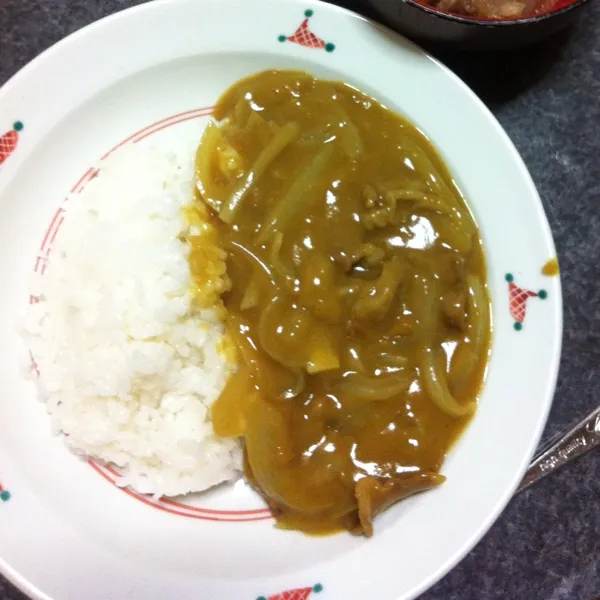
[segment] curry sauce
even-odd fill
[[[317,79],[303,72],[269,70],[236,83],[222,96],[213,113],[216,120],[205,132],[196,159],[198,199],[212,209],[221,247],[227,254],[228,291],[222,293],[228,331],[237,350],[239,366],[211,411],[216,434],[244,438],[246,477],[265,498],[281,526],[311,533],[327,533],[344,529],[371,536],[373,517],[395,501],[444,482],[440,472],[446,453],[471,419],[485,375],[491,332],[484,254],[477,227],[452,177],[428,139],[412,124],[349,85]],[[202,261],[202,249],[192,249],[193,259]]]

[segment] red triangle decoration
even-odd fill
[[[282,42],[288,41],[305,47],[316,49],[323,49],[331,53],[335,48],[334,44],[327,42],[310,31],[309,26],[309,20],[313,15],[313,11],[309,9],[304,12],[305,18],[293,34],[289,36],[283,35],[279,35],[279,41]]]
[[[321,584],[317,584],[311,587],[308,587],[292,589],[276,594],[267,597],[261,596],[256,600],[310,600],[312,592],[317,593],[323,591],[323,586]]]
[[[13,128],[0,137],[0,165],[2,165],[5,161],[14,151],[18,143],[19,137],[19,133],[23,128],[23,124],[21,121],[17,121],[13,124]]]
[[[514,277],[510,272],[504,277],[508,283],[509,299],[509,309],[511,317],[514,319],[514,328],[518,331],[522,329],[525,319],[528,299],[535,297],[542,299],[548,298],[546,290],[533,291],[520,287],[514,283]]]
[[[6,491],[0,483],[0,503],[5,502],[9,500],[11,496],[7,489]]]

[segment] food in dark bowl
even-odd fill
[[[550,12],[562,3],[563,7],[567,3],[560,0],[422,0],[423,4],[444,12],[479,19],[503,20],[508,19],[513,20],[534,17]]]
[[[423,41],[441,43],[465,49],[503,49],[520,46],[538,41],[566,27],[589,0],[365,0],[384,17],[389,24],[405,35]]]

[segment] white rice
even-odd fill
[[[193,145],[178,154],[140,144],[119,151],[102,164],[100,175],[69,201],[66,219],[57,238],[45,276],[36,278],[33,293],[41,301],[31,306],[26,327],[28,345],[39,370],[39,387],[57,432],[61,432],[72,450],[118,466],[123,478],[118,482],[144,493],[172,496],[202,490],[237,476],[241,468],[240,448],[235,441],[215,437],[208,409],[221,392],[231,367],[218,348],[224,332],[216,309],[198,309],[193,306],[188,262],[189,246],[183,238],[188,226],[181,209],[192,200]]]

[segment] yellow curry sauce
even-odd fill
[[[446,454],[472,416],[485,374],[491,331],[484,256],[477,228],[447,169],[426,137],[407,121],[347,84],[320,80],[302,72],[270,70],[235,83],[220,100],[213,114],[220,123],[208,127],[197,152],[196,173],[199,199],[213,209],[221,247],[226,253],[230,290],[223,294],[227,326],[238,352],[239,367],[212,408],[214,427],[218,435],[244,437],[246,476],[272,507],[280,526],[319,534],[345,529],[371,536],[373,517],[395,501],[443,482],[440,470]],[[202,250],[192,246],[192,260],[202,261]]]

